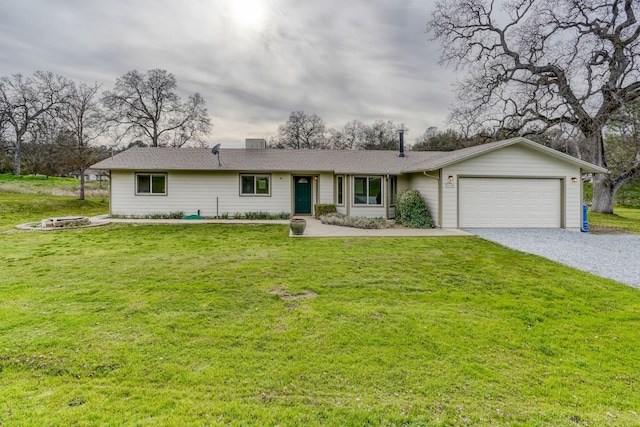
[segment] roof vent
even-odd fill
[[[265,139],[257,138],[246,138],[245,141],[245,148],[248,149],[266,149],[266,141]]]

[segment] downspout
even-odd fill
[[[109,170],[109,183],[108,181],[109,189],[109,216],[113,216],[112,208],[113,202],[112,204],[113,199],[112,194],[112,172],[113,171]]]
[[[443,196],[441,180],[442,176],[442,169],[439,169],[438,172],[439,181],[438,184],[438,224],[441,229],[443,225]]]

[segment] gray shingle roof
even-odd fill
[[[400,174],[406,166],[424,161],[441,153],[437,152],[407,152],[404,158],[398,157],[397,151],[364,151],[318,150],[244,149],[220,149],[220,167],[216,156],[208,148],[147,148],[135,147],[91,166],[98,169],[123,170],[210,170],[233,171],[274,171],[355,173]]]
[[[332,150],[291,150],[269,149],[220,149],[220,167],[217,158],[208,148],[175,148],[163,147],[153,148],[135,147],[115,155],[92,166],[93,169],[119,170],[157,171],[178,170],[271,172],[285,171],[302,172],[325,172],[359,174],[397,174],[435,170],[499,148],[517,143],[524,143],[535,149],[581,166],[585,172],[604,172],[604,169],[548,148],[523,138],[516,138],[448,152],[407,151],[404,157],[398,157],[397,151],[354,151]]]

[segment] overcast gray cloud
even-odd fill
[[[103,83],[109,89],[117,77],[133,69],[143,72],[153,68],[163,68],[177,76],[179,88],[185,93],[200,92],[206,101],[214,126],[210,141],[228,146],[240,146],[245,137],[267,137],[274,135],[293,109],[318,114],[328,126],[337,128],[354,119],[369,123],[379,119],[405,123],[410,128],[410,139],[417,137],[429,126],[443,127],[449,106],[453,101],[453,73],[438,65],[437,47],[424,32],[432,3],[428,0],[332,0],[316,1],[272,0],[196,0],[182,1],[160,0],[31,0],[0,1],[0,76],[15,73],[29,74],[37,70],[52,71],[78,81]]]

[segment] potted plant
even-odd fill
[[[306,227],[306,219],[302,218],[292,218],[290,221],[290,228],[293,235],[303,235],[304,231]]]

